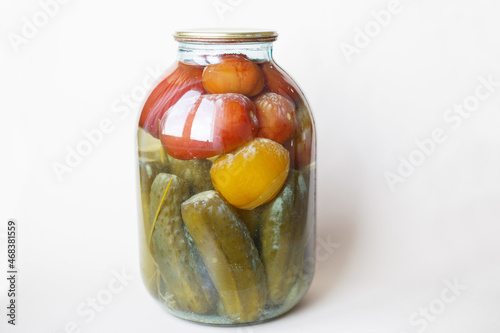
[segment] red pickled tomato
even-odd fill
[[[267,90],[274,93],[284,96],[296,103],[300,103],[302,98],[301,97],[301,92],[297,85],[293,81],[289,76],[289,75],[273,62],[265,62],[260,65],[262,71],[266,82]]]
[[[254,104],[246,96],[239,94],[212,94],[182,99],[165,113],[160,125],[160,139],[167,153],[177,159],[200,159],[212,157],[232,150],[252,139],[256,135],[258,127]]]
[[[266,81],[266,86],[268,91],[273,92],[286,97],[295,102],[296,108],[296,134],[294,134],[292,139],[282,144],[289,150],[292,165],[297,168],[301,168],[308,165],[312,162],[315,155],[315,139],[313,127],[313,121],[308,109],[304,104],[305,100],[299,88],[286,72],[273,62],[267,62],[260,65]]]
[[[257,136],[269,139],[279,143],[282,143],[289,139],[295,132],[296,128],[295,111],[295,105],[287,98],[274,93],[266,93],[255,99],[256,113],[259,125],[259,130]]]
[[[307,108],[303,104],[299,104],[296,110],[297,132],[292,139],[283,144],[289,151],[292,165],[297,168],[301,168],[310,164],[315,156],[315,137],[313,131],[313,121]]]
[[[264,87],[264,78],[259,65],[243,57],[234,55],[226,55],[221,58],[221,62],[216,64],[208,65],[203,72],[203,84],[207,92],[216,94],[227,93],[237,93],[249,96],[254,96],[260,93]]]
[[[159,139],[159,122],[167,110],[184,96],[199,96],[205,93],[201,80],[203,71],[203,67],[199,67],[179,62],[170,69],[171,73],[152,91],[143,108],[138,125],[155,137]]]
[[[292,166],[299,169],[304,167],[310,164],[313,160],[315,152],[313,149],[313,141],[312,128],[310,127],[302,131],[295,137],[291,140],[284,144],[284,146],[290,153],[290,158]]]

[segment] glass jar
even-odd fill
[[[138,132],[139,174],[141,203],[140,226],[141,259],[143,280],[152,296],[171,314],[192,321],[217,325],[240,325],[262,322],[283,314],[299,302],[310,286],[314,268],[315,226],[315,131],[313,118],[306,100],[297,85],[272,59],[272,43],[278,37],[274,31],[198,31],[176,32],[175,38],[179,43],[178,58],[146,100],[140,118]]]

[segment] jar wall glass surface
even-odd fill
[[[192,40],[180,38],[178,58],[151,92],[142,109],[137,133],[140,212],[139,222],[142,276],[148,291],[169,313],[184,319],[213,325],[240,325],[262,322],[283,314],[299,302],[309,287],[313,277],[315,238],[316,137],[313,117],[306,99],[294,81],[272,59],[272,38],[251,39],[235,36],[229,41],[202,36]]]

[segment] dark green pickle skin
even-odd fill
[[[296,173],[292,170],[278,195],[271,201],[264,206],[261,218],[260,231],[261,255],[265,268],[269,293],[269,299],[271,303],[276,305],[282,303],[295,282],[291,279],[287,279],[290,262],[293,251],[295,226],[294,215],[294,206],[296,194],[294,189],[296,185]]]
[[[182,204],[182,216],[188,230],[198,248],[210,276],[218,292],[228,317],[235,322],[246,323],[255,321],[261,316],[266,304],[267,289],[264,269],[256,247],[245,224],[241,221],[235,210],[222,198],[218,192],[212,190],[197,194]]]
[[[159,284],[164,286],[159,292],[159,296],[180,310],[201,315],[212,311],[217,300],[216,295],[210,292],[210,288],[203,288],[203,282],[198,268],[199,264],[195,262],[193,254],[194,248],[190,247],[190,243],[186,237],[180,209],[181,203],[189,198],[189,186],[186,181],[174,175],[161,173],[156,176],[151,188],[151,212],[155,212],[156,221],[153,221],[152,244],[160,278]]]

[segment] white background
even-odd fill
[[[378,32],[372,13],[388,8],[389,0],[285,1],[253,0],[129,1],[70,0],[60,5],[57,14],[39,26],[16,50],[8,36],[22,35],[23,26],[42,10],[37,0],[0,0],[0,144],[1,148],[0,219],[0,268],[6,272],[5,235],[7,218],[16,218],[19,226],[18,326],[6,325],[6,282],[1,272],[0,332],[70,333],[73,321],[77,332],[245,332],[438,333],[500,333],[500,113],[500,89],[498,85],[460,124],[443,119],[449,109],[466,101],[473,103],[480,76],[500,82],[500,3],[495,0],[401,0],[396,14]],[[315,113],[318,135],[318,266],[313,285],[303,301],[289,314],[272,322],[247,328],[216,328],[187,323],[164,313],[148,295],[139,276],[134,138],[139,105],[123,109],[129,113],[115,114],[113,106],[122,105],[123,96],[139,90],[150,68],[166,69],[176,58],[176,44],[170,35],[179,28],[226,27],[274,28],[281,34],[275,45],[275,58],[302,87]],[[68,151],[86,139],[82,131],[95,129],[103,119],[109,119],[113,127],[82,161],[59,181],[52,167],[55,162],[64,163]],[[134,276],[94,317],[79,315],[76,310],[98,295],[104,296],[109,283],[114,281],[113,271]],[[400,179],[391,191],[385,173],[398,173],[401,157],[423,163]],[[426,155],[418,154],[416,140],[424,141],[441,128],[447,138]],[[340,49],[344,42],[359,48],[349,60]],[[361,44],[358,29],[369,27],[373,37]],[[466,287],[452,295],[446,281]],[[431,307],[429,320],[419,316],[419,310]],[[226,4],[226,11],[217,13],[216,5]]]

